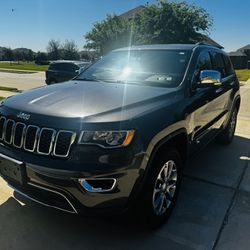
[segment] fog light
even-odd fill
[[[113,190],[116,184],[116,179],[112,178],[81,178],[83,179],[78,179],[78,181],[80,184],[86,191],[94,193],[109,192]]]

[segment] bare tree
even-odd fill
[[[66,40],[63,46],[63,59],[70,60],[75,60],[80,58],[77,45],[76,44],[73,40]]]
[[[52,39],[48,42],[47,50],[49,59],[53,60],[57,60],[61,58],[61,45],[59,41]]]

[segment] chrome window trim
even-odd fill
[[[11,119],[8,119],[5,124],[4,129],[4,142],[10,145],[12,144],[13,136],[13,130],[15,126],[15,121]],[[6,129],[8,122],[13,122],[12,128],[11,131],[10,141],[9,142],[7,141],[5,135],[6,137]]]
[[[37,152],[42,155],[50,155],[52,151],[54,142],[55,141],[56,131],[55,129],[45,127],[41,129],[39,134],[39,138],[37,144]],[[42,152],[39,150],[40,144],[41,135],[44,130],[49,130],[53,132],[50,143],[49,152],[47,153]]]
[[[23,146],[24,139],[26,130],[26,124],[25,124],[21,122],[17,122],[15,125],[13,136],[13,146],[15,146],[17,148],[22,148]],[[24,127],[22,133],[21,143],[20,146],[17,146],[15,143],[16,132],[16,128],[18,124],[24,125]]]
[[[0,119],[0,120],[3,119],[5,120],[3,125],[3,129],[2,136],[1,135],[0,140],[4,140],[4,135],[6,120],[7,120],[3,115]]]
[[[23,147],[26,151],[33,152],[34,152],[37,144],[37,139],[39,138],[37,138],[39,134],[40,128],[38,126],[32,125],[28,125],[25,133],[24,143],[24,147]],[[37,129],[36,132],[35,138],[33,146],[33,147],[32,151],[31,149],[27,149],[26,146],[26,138],[29,127],[35,127]]]
[[[64,130],[59,130],[56,136],[55,142],[54,145],[53,154],[54,156],[63,157],[68,157],[69,153],[70,150],[72,145],[75,141],[76,137],[76,133],[72,131]],[[58,137],[60,133],[61,133],[64,132],[71,133],[71,141],[69,145],[68,150],[66,154],[67,155],[63,155],[57,154],[55,153],[57,144]],[[74,135],[74,140],[72,140],[72,138]]]

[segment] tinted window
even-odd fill
[[[118,51],[112,52],[102,58],[85,70],[79,77],[79,79],[91,79],[111,82],[139,84],[160,85],[160,86],[173,87],[178,86],[182,80],[190,57],[191,51],[157,50],[131,50],[129,51]]]
[[[50,64],[48,69],[51,70],[55,70],[56,68],[56,64]]]
[[[79,69],[79,67],[78,66],[74,64],[69,63],[64,65],[64,70],[70,72],[74,73],[75,71]]]
[[[211,70],[212,68],[210,56],[208,52],[204,51],[203,53],[202,51],[198,58],[196,67],[195,76],[196,81],[199,81],[199,76],[201,71],[204,70]]]
[[[223,57],[224,56],[220,53],[215,52],[211,52],[212,60],[213,69],[219,71],[221,74],[222,78],[226,76],[226,71],[224,62]]]
[[[225,62],[226,75],[228,76],[234,74],[234,70],[232,66],[232,64],[228,56],[227,56],[223,54],[224,64]]]
[[[208,52],[202,52],[199,57],[197,62],[197,66],[196,69],[200,71],[203,70],[211,70],[212,68],[210,56]]]
[[[50,65],[49,69],[52,70],[65,71],[70,72],[74,72],[80,68],[76,65],[72,63],[54,63]]]

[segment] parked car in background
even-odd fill
[[[83,71],[83,69],[87,67],[90,63],[89,62],[77,61],[68,61],[62,60],[64,61],[55,61],[50,64],[47,71],[46,72],[46,82],[49,86],[49,84],[58,83],[70,80]]]

